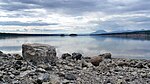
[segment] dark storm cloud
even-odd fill
[[[12,21],[2,21],[1,20],[0,25],[5,26],[42,26],[55,25],[59,25],[56,23],[50,23],[36,22],[32,22],[28,23],[26,22]]]

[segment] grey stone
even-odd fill
[[[16,60],[22,60],[23,58],[21,55],[17,54],[13,54],[13,56],[14,56]]]
[[[46,73],[46,70],[41,68],[37,68],[36,71],[37,72]]]
[[[102,54],[98,55],[101,56],[105,58],[106,59],[111,59],[111,53],[104,53],[106,54]]]
[[[43,73],[45,74],[41,74],[38,76],[38,80],[41,80],[43,82],[49,81],[50,79],[50,75],[47,73]]]
[[[70,58],[71,58],[71,55],[69,53],[66,53],[62,54],[61,58],[63,59]]]
[[[142,63],[138,63],[135,67],[140,68],[145,68],[143,64]]]
[[[22,52],[24,59],[31,62],[35,65],[37,65],[43,63],[50,63],[51,65],[55,65],[57,59],[56,55],[56,51],[54,47],[49,45],[43,44],[39,44],[35,43],[33,44],[23,44],[22,47]]]
[[[51,74],[50,77],[50,84],[62,84],[60,82],[60,78],[57,76],[53,74]]]
[[[81,60],[82,56],[82,54],[78,53],[72,53],[72,59]]]
[[[70,80],[76,80],[77,78],[72,74],[65,74],[65,79]]]
[[[93,56],[92,58],[91,56],[90,62],[95,66],[99,66],[99,63],[103,61],[103,58],[99,56]]]

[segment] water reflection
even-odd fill
[[[42,43],[52,45],[56,47],[57,49],[58,54],[56,55],[60,56],[62,53],[69,52],[67,53],[77,52],[81,53],[85,56],[92,56],[97,55],[101,53],[109,52],[113,54],[113,57],[124,58],[135,58],[146,59],[150,59],[150,49],[148,46],[150,45],[150,41],[148,40],[143,40],[119,38],[109,37],[91,36],[81,36],[73,37],[65,36],[67,37],[51,36],[46,36],[44,37],[15,37],[11,38],[11,37],[4,38],[0,38],[0,50],[1,50],[7,53],[21,53],[21,47],[23,43]]]

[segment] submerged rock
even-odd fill
[[[33,43],[35,44],[23,44],[22,47],[22,54],[25,60],[32,62],[34,65],[42,63],[48,63],[52,64],[52,65],[56,63],[56,59],[57,59],[56,55],[56,51],[54,47],[49,45],[43,44],[39,44]]]

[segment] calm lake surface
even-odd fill
[[[10,38],[0,37],[0,50],[6,53],[20,53],[21,55],[21,47],[23,43],[39,43],[48,44],[56,47],[57,51],[57,56],[61,56],[62,53],[70,53],[77,52],[81,53],[85,56],[94,56],[98,55],[102,53],[108,52],[112,53],[112,57],[122,58],[126,58],[143,59],[150,59],[150,40],[140,40],[134,39],[120,38],[110,37],[92,36],[81,36],[71,37],[67,36],[63,37],[57,36],[47,36],[43,37],[38,36],[40,37],[16,37]]]

